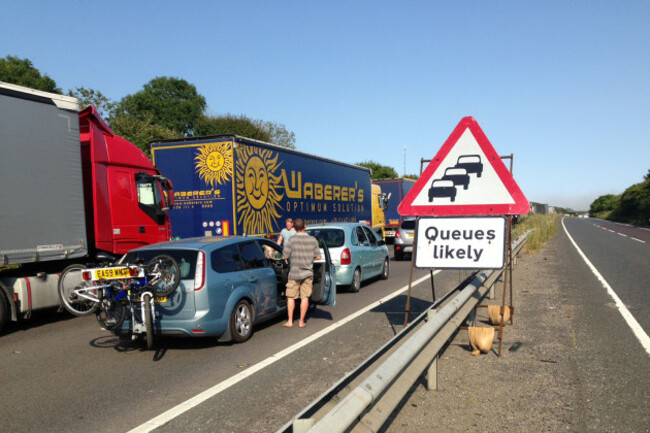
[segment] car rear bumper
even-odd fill
[[[185,320],[176,320],[160,319],[154,321],[154,326],[155,334],[160,335],[176,336],[199,337],[219,337],[226,333],[228,325],[229,318],[219,318],[211,319],[208,314],[201,317],[195,317]],[[126,335],[130,333],[131,327],[130,320],[126,319],[121,329],[114,332],[118,335]]]
[[[411,244],[395,244],[394,246],[394,250],[395,252],[406,253],[411,253],[413,250],[413,245]]]
[[[349,285],[352,283],[353,273],[354,275],[355,266],[351,265],[340,265],[336,267],[336,286],[342,286]]]

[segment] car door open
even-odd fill
[[[310,302],[320,305],[327,305],[334,306],[336,295],[336,275],[335,268],[332,263],[328,248],[325,242],[321,238],[317,238],[321,252],[321,259],[314,262],[314,268],[313,287],[312,294],[310,298]]]

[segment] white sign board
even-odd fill
[[[436,217],[426,218],[418,218],[416,229],[415,250],[415,267],[420,268],[459,269],[500,269],[504,267],[505,261],[506,229],[506,217]]]

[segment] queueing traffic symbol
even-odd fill
[[[467,215],[520,215],[528,213],[530,205],[512,176],[474,118],[465,116],[459,123],[409,192],[398,206],[398,212],[404,216],[444,216]]]

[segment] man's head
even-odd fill
[[[287,218],[286,221],[286,225],[287,229],[291,229],[294,225],[294,223],[293,219],[289,218]]]
[[[296,231],[300,232],[305,230],[306,226],[303,219],[301,218],[296,218],[293,224]]]

